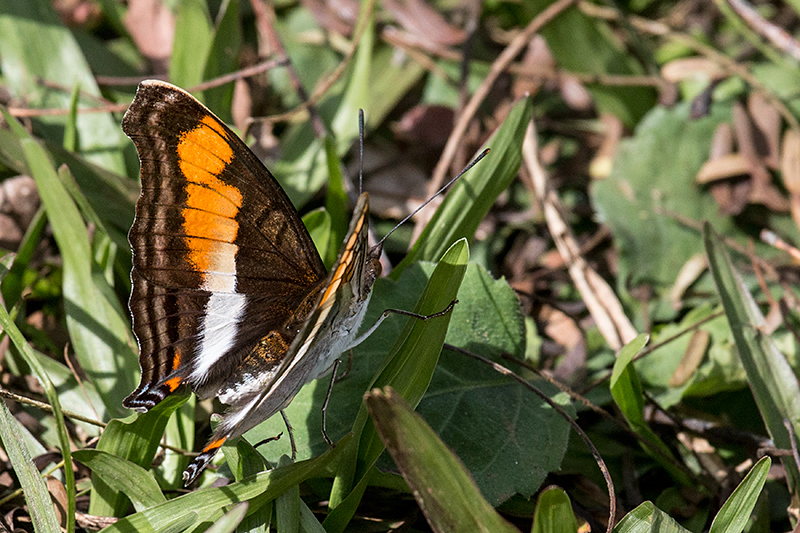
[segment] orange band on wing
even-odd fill
[[[186,239],[189,250],[188,260],[197,272],[205,274],[201,288],[208,290],[219,290],[231,292],[235,291],[235,254],[239,247],[231,246],[237,237],[239,226],[235,218],[241,208],[243,198],[240,190],[218,178],[233,159],[233,151],[225,132],[212,116],[207,116],[193,129],[182,135],[177,147],[180,168],[188,182],[186,189],[186,206],[182,211],[184,230],[187,236],[196,237]],[[231,275],[221,278],[212,273]]]
[[[169,389],[170,393],[175,391],[181,384],[183,380],[183,378],[179,376],[174,377],[168,380],[164,383]]]
[[[353,251],[362,229],[367,220],[366,215],[368,213],[364,212],[359,220],[358,224],[354,229],[349,240],[345,245],[342,253],[340,262],[331,277],[331,281],[324,293],[320,301],[320,305],[324,304],[328,299],[334,295],[343,282],[348,282],[353,272],[352,263],[354,259],[354,255]]]
[[[226,441],[228,437],[223,437],[221,438],[211,442],[204,448],[203,448],[202,452],[206,452],[220,448]]]

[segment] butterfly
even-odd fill
[[[196,479],[224,443],[242,434],[286,407],[304,384],[331,371],[339,355],[357,344],[376,328],[380,321],[358,337],[375,279],[381,275],[381,243],[371,248],[367,240],[369,199],[366,192],[360,195],[339,255],[328,274],[299,215],[278,182],[241,139],[188,92],[161,81],[143,81],[122,121],[123,131],[132,139],[139,153],[142,189],[129,237],[133,255],[132,292],[129,303],[140,352],[141,379],[138,387],[122,402],[124,406],[144,413],[179,388],[189,387],[200,398],[218,397],[227,407],[210,440],[182,474],[186,486]]]

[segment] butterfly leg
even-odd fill
[[[373,333],[382,322],[391,314],[397,314],[412,317],[424,321],[443,316],[451,312],[454,307],[458,302],[458,300],[452,300],[446,308],[439,312],[428,315],[423,315],[400,309],[386,309],[372,326],[368,330],[352,341],[350,348],[357,346]]]
[[[335,379],[336,384],[337,383],[343,380],[350,372],[352,368],[353,352],[352,348],[347,350],[348,354],[347,362],[346,366],[345,371],[337,376],[334,372]]]
[[[291,459],[293,463],[296,458],[297,454],[297,450],[292,427],[284,410],[281,410],[280,413],[286,426],[290,441],[291,453]]]
[[[329,446],[333,449],[334,444],[327,434],[326,428],[327,410],[328,404],[331,396],[334,383],[337,381],[336,376],[338,368],[341,363],[341,360],[337,358],[334,363],[331,380],[327,392],[322,408],[322,434],[324,439]]]

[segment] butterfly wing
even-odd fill
[[[123,131],[134,141],[140,156],[142,191],[129,237],[133,253],[131,308],[134,332],[140,345],[141,385],[122,402],[127,407],[145,412],[186,382],[202,397],[215,394],[267,333],[305,319],[297,311],[310,311],[309,299],[315,300],[327,273],[300,217],[279,184],[247,146],[203,105],[185,91],[159,81],[142,82],[122,122]],[[276,366],[286,352],[276,353],[281,346],[276,344],[270,357],[260,364]]]
[[[187,485],[193,481],[228,439],[241,435],[262,421],[267,419],[288,405],[303,385],[328,372],[339,355],[353,346],[368,304],[371,286],[380,272],[380,247],[370,250],[368,246],[368,197],[365,192],[359,199],[343,246],[328,278],[319,293],[299,332],[294,338],[281,361],[268,374],[262,374],[258,377],[247,371],[247,363],[239,369],[235,384],[225,395],[230,405],[210,441],[184,472],[184,480]],[[263,344],[264,353],[269,353],[270,347],[278,340],[274,338]]]

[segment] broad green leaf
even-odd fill
[[[538,489],[548,472],[557,470],[564,455],[569,434],[568,424],[537,397],[513,380],[490,370],[482,363],[444,348],[430,384],[417,410],[467,466],[487,500],[495,506],[515,493],[530,495]],[[497,360],[505,353],[521,357],[525,351],[519,303],[513,291],[504,280],[494,280],[480,265],[469,263],[457,296],[459,302],[453,310],[445,342]],[[354,350],[351,370],[334,385],[327,413],[327,431],[335,441],[351,430],[361,405],[363,395],[381,366],[392,343],[400,334],[407,319],[398,316],[388,318],[372,336]],[[329,376],[305,386],[285,411],[294,425],[300,458],[308,458],[328,448],[321,435],[320,409],[327,391]],[[412,309],[424,289],[435,264],[421,263],[406,270],[397,281],[386,278],[377,280],[364,326],[373,324],[384,308]],[[254,442],[283,432],[283,423],[278,416],[247,435]],[[283,440],[264,445],[262,452],[275,460],[283,453],[289,453],[288,441]],[[558,392],[545,383],[537,382],[537,386],[550,396]],[[343,374],[349,355],[343,354],[339,375]],[[391,469],[390,459],[378,463],[380,469]],[[555,401],[566,402],[566,397],[559,395]],[[508,431],[513,420],[514,432]]]
[[[101,478],[105,484],[114,490],[125,494],[132,502],[136,510],[140,511],[166,501],[166,500],[154,478],[149,472],[140,466],[115,455],[99,450],[85,449],[73,452],[73,457],[91,469],[93,473],[93,479]]]
[[[658,346],[641,361],[635,363],[636,372],[644,385],[663,409],[669,408],[688,397],[711,397],[720,393],[732,390],[740,390],[746,384],[744,371],[736,351],[730,328],[725,317],[721,315],[719,306],[706,302],[688,312],[680,321],[665,324],[653,331],[651,345]],[[672,378],[682,365],[692,335],[675,335],[692,329],[696,329],[709,334],[709,344],[703,359],[684,383],[678,386],[672,383]],[[720,314],[716,318],[708,319],[712,314]],[[671,341],[662,344],[667,338]],[[706,321],[701,325],[697,326],[701,321]]]
[[[218,21],[214,32],[203,75],[205,81],[233,72],[239,67],[239,60],[242,44],[242,32],[239,17],[239,0],[224,0],[217,16]],[[203,91],[202,99],[208,107],[214,111],[220,119],[227,123],[232,123],[231,107],[234,88],[234,83],[227,83],[221,86]]]
[[[390,387],[374,389],[366,395],[365,402],[378,434],[406,480],[432,529],[437,533],[474,531],[497,532],[512,532],[519,531],[501,517],[483,497],[469,473],[461,462],[403,398]]]
[[[613,168],[610,177],[592,182],[591,196],[600,218],[613,231],[619,264],[618,289],[624,297],[629,288],[649,284],[657,295],[665,294],[674,284],[677,274],[688,260],[702,251],[698,234],[681,223],[675,215],[692,220],[709,220],[726,233],[731,233],[733,226],[730,220],[719,215],[719,206],[711,195],[702,191],[695,178],[702,165],[708,158],[710,141],[717,126],[730,118],[730,109],[723,105],[712,105],[710,116],[695,120],[690,118],[689,102],[670,108],[658,107],[649,112],[637,127],[633,137],[620,141],[615,154]],[[648,310],[656,319],[669,320],[677,313],[665,298],[660,307]]]
[[[48,0],[0,0],[0,66],[5,84],[15,98],[23,99],[32,107],[68,109],[70,102],[70,91],[77,87],[82,93],[97,97],[101,96],[99,88],[78,44],[69,29],[64,26]],[[86,113],[77,115],[76,120],[80,152],[93,162],[115,172],[123,172],[124,164],[119,148],[125,144],[125,138],[111,113]],[[36,132],[49,137],[50,141],[61,145],[60,129],[68,122],[66,117],[50,116],[36,119]],[[43,80],[67,88],[64,92],[53,90]],[[84,104],[97,105],[92,99]]]
[[[709,533],[741,533],[749,521],[767,478],[771,464],[771,457],[765,456],[754,466],[730,496],[714,518]]]
[[[445,347],[430,385],[417,410],[424,419],[465,464],[488,501],[495,506],[517,493],[530,497],[538,490],[548,472],[558,470],[567,447],[570,432],[569,425],[537,396],[512,379],[501,375],[480,362]],[[524,327],[517,296],[503,279],[495,280],[481,265],[470,263],[458,293],[459,302],[454,309],[446,339],[447,344],[473,352],[504,364],[503,355],[509,354],[522,359],[525,353]],[[533,383],[569,411],[567,397],[541,379]]]
[[[800,433],[800,387],[793,370],[770,336],[762,332],[765,320],[757,304],[734,269],[723,244],[708,222],[704,228],[704,239],[709,261],[709,265],[746,373],[748,382],[764,423],[776,447],[788,450],[793,444],[783,423],[785,419],[791,421],[795,435]],[[800,478],[795,461],[791,457],[781,462],[786,470],[790,491],[796,495],[800,491]]]
[[[569,497],[564,490],[558,487],[552,487],[542,491],[537,500],[532,529],[532,533],[575,533],[577,530],[577,522],[573,512]]]
[[[404,268],[420,260],[433,261],[460,238],[472,239],[478,226],[501,193],[505,191],[517,174],[522,160],[521,147],[525,132],[532,115],[532,100],[526,97],[516,103],[502,124],[482,148],[490,147],[491,151],[483,160],[455,183],[421,234],[411,251],[395,269],[391,275],[395,280]]]
[[[0,401],[0,440],[23,490],[25,494],[25,500],[29,510],[34,529],[38,533],[49,533],[61,530],[52,500],[40,473],[33,463],[27,449],[22,443],[19,423],[14,419],[4,401]]]
[[[656,507],[650,502],[646,501],[630,512],[617,523],[613,530],[614,533],[689,533],[689,531],[681,526],[667,514]]]
[[[134,533],[154,531],[160,532],[180,526],[184,529],[192,525],[220,519],[229,505],[249,500],[248,514],[265,503],[273,500],[286,491],[307,479],[315,476],[330,463],[338,458],[347,446],[348,438],[337,447],[316,458],[258,474],[224,487],[212,487],[199,489],[143,511],[125,517],[102,530],[103,533]]]
[[[321,257],[325,258],[325,255],[330,248],[330,244],[332,241],[332,225],[330,213],[325,208],[319,208],[308,213],[301,218],[309,233],[317,250]]]
[[[106,295],[114,294],[102,276],[96,273],[89,239],[83,219],[64,188],[42,147],[22,130],[15,121],[6,115],[7,121],[20,139],[28,166],[35,181],[63,260],[64,268],[63,288],[68,328],[74,350],[82,367],[103,399],[106,408],[112,412],[121,412],[121,400],[134,387],[135,379],[131,362],[136,359],[133,349],[135,345],[126,315],[117,301],[107,299]]]
[[[20,353],[25,361],[29,365],[44,391],[53,410],[60,447],[64,464],[64,471],[67,496],[67,521],[66,528],[68,533],[72,533],[75,529],[74,513],[75,509],[75,483],[70,450],[70,443],[65,424],[58,395],[56,390],[34,352],[4,307],[0,304],[0,327]],[[3,434],[4,443],[7,438],[6,446],[17,447],[20,443],[6,407],[3,402],[5,432]],[[40,514],[42,531],[49,531],[48,525],[49,519],[41,513],[45,512],[40,506],[42,502],[38,501],[33,504],[39,506],[36,512]],[[9,269],[9,263],[14,256],[9,256],[0,260],[0,278],[5,277]],[[27,462],[31,460],[25,457],[23,450],[20,455],[16,455],[15,468],[27,469]],[[25,482],[34,493],[32,497],[37,498],[39,488],[29,478]],[[6,453],[10,455],[18,453],[9,451],[6,447]],[[48,505],[52,505],[48,494],[47,496]],[[22,476],[28,475],[23,471]],[[7,121],[9,115],[5,114]]]
[[[428,386],[440,354],[451,315],[442,317],[425,322],[415,319],[408,321],[403,332],[396,342],[369,388],[391,386],[413,406],[418,404]],[[363,403],[353,425],[354,438],[341,463],[335,479],[330,502],[331,511],[323,524],[329,532],[343,531],[355,512],[369,481],[369,473],[384,448],[368,418],[365,407]],[[442,257],[414,311],[419,314],[427,315],[442,311],[455,298],[466,268],[468,257],[468,248],[465,240],[459,240]]]
[[[208,3],[204,0],[180,0],[175,23],[175,33],[169,71],[171,82],[178,86],[188,89],[203,81],[203,74],[212,43],[214,32],[208,9]]]
[[[170,395],[145,414],[133,415],[125,420],[112,420],[105,429],[97,445],[97,449],[119,457],[143,468],[149,469],[158,447],[168,420],[174,411],[187,400],[188,396]],[[89,510],[90,514],[101,516],[121,516],[127,508],[127,498],[125,494],[106,483],[102,476],[92,475],[93,488]]]

